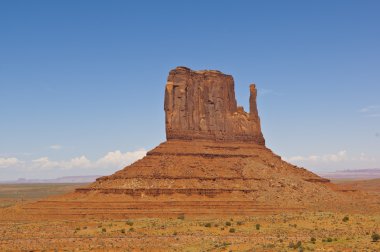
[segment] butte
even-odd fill
[[[363,202],[360,192],[354,192],[337,186],[309,171],[286,162],[266,147],[261,128],[256,101],[257,91],[254,84],[250,85],[249,112],[238,106],[235,97],[233,77],[214,70],[194,71],[185,67],[178,67],[170,71],[165,90],[165,100],[164,104],[167,141],[148,152],[146,156],[112,175],[98,178],[95,182],[72,193],[20,206],[13,216],[28,216],[28,218],[80,218],[84,217],[125,218],[132,216],[166,216],[182,214],[195,215],[243,215],[281,212],[285,211],[328,210],[370,209],[369,205]]]

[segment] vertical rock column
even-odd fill
[[[165,99],[166,133],[167,139],[182,139],[186,140],[197,139],[205,139],[221,141],[233,141],[254,142],[258,144],[265,145],[265,141],[261,132],[260,121],[258,114],[256,103],[256,99],[257,93],[254,85],[250,86],[251,97],[250,98],[250,114],[246,113],[242,108],[237,106],[234,89],[234,82],[233,77],[214,70],[194,71],[184,67],[178,67],[170,72],[165,91]]]

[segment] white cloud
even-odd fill
[[[372,117],[372,118],[376,117],[380,117],[380,105],[371,105],[366,107],[365,107],[359,110],[359,112],[363,114],[364,117]]]
[[[375,162],[376,160],[376,158],[368,156],[367,154],[363,153],[362,152],[358,158],[354,158],[354,160],[356,160],[368,162],[368,161],[371,162]]]
[[[371,105],[366,107],[365,107],[359,110],[359,112],[364,113],[372,112],[372,111],[380,109],[380,105]]]
[[[12,157],[8,158],[4,158],[0,157],[0,168],[5,168],[15,166],[21,164],[22,162],[16,158]]]
[[[104,156],[95,161],[91,161],[84,155],[66,160],[54,161],[56,160],[50,160],[47,156],[29,161],[21,161],[16,158],[0,158],[0,168],[19,168],[30,171],[37,170],[53,170],[55,169],[60,170],[83,169],[120,169],[129,164],[130,164],[146,155],[146,151],[143,149],[138,149],[140,150],[129,152],[124,153],[119,150],[109,152]]]
[[[62,169],[85,168],[91,168],[92,166],[92,164],[90,160],[88,159],[83,155],[82,156],[73,158],[67,161],[65,161],[61,162],[60,167]]]
[[[32,160],[31,164],[27,166],[27,169],[30,170],[36,170],[34,169],[43,170],[49,170],[57,166],[58,164],[58,162],[56,162],[50,161],[48,157],[42,157],[34,160]]]
[[[118,150],[113,152],[109,152],[103,157],[99,159],[96,163],[97,166],[114,166],[121,167],[131,163],[145,156],[147,152],[143,149],[141,149],[136,151],[123,153],[122,152]]]
[[[284,159],[290,162],[295,162],[299,161],[303,162],[307,161],[314,162],[339,162],[344,161],[348,159],[347,155],[347,151],[343,150],[333,154],[319,155],[299,156],[295,156],[288,158],[286,158]]]
[[[49,148],[54,150],[58,150],[62,149],[62,146],[57,144],[49,146]]]

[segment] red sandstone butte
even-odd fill
[[[257,91],[253,83],[250,87],[250,109],[249,113],[245,112],[243,108],[238,106],[235,98],[234,83],[233,77],[214,70],[197,71],[193,71],[185,67],[178,67],[170,71],[165,90],[165,99],[166,135],[168,140],[173,139],[187,140],[202,139],[221,141],[229,141],[250,142],[265,145],[265,141],[261,131],[260,121],[256,104]]]
[[[217,71],[193,71],[184,67],[178,67],[169,73],[165,91],[165,106],[167,140],[148,152],[145,157],[111,175],[98,178],[96,182],[78,189],[73,193],[19,206],[17,211],[11,209],[6,213],[0,215],[0,219],[62,219],[101,218],[124,219],[133,216],[155,216],[176,215],[182,213],[193,215],[246,215],[292,211],[314,210],[379,211],[379,207],[372,203],[377,201],[349,188],[342,188],[307,170],[288,163],[265,146],[265,142],[261,130],[256,101],[257,91],[254,85],[250,85],[250,112],[246,112],[236,104],[233,77]]]

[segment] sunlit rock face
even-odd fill
[[[243,108],[238,106],[235,98],[234,83],[233,77],[214,70],[194,71],[185,67],[178,67],[169,73],[165,91],[166,135],[168,140],[173,139],[183,140],[202,139],[222,141],[227,141],[250,142],[262,145],[265,145],[265,141],[261,131],[260,120],[258,113],[256,102],[257,91],[254,84],[250,85],[250,109],[249,113],[245,112]]]

